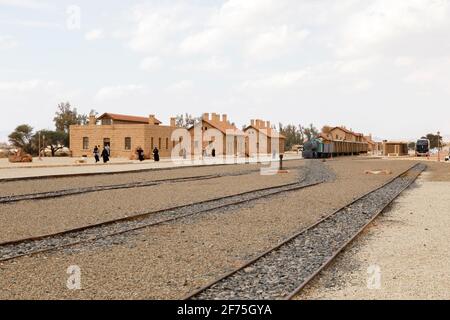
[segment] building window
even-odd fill
[[[152,151],[154,148],[154,139],[155,138],[151,137],[151,147]]]
[[[89,148],[89,138],[87,137],[83,137],[83,150],[88,150]]]
[[[169,148],[169,138],[166,138],[166,150],[170,149]]]
[[[131,137],[126,137],[125,140],[125,150],[131,150]]]
[[[162,147],[162,140],[163,139],[159,138],[158,145],[158,149],[161,150],[162,149],[161,145]]]
[[[101,125],[112,125],[112,119],[108,119],[109,118],[105,119],[102,119],[101,123],[103,124]]]

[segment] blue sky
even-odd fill
[[[0,0],[0,142],[19,124],[28,123],[37,128],[53,128],[52,116],[59,101],[69,101],[85,114],[92,110],[140,115],[156,114],[166,124],[170,116],[186,112],[196,115],[206,112],[226,113],[239,127],[255,117],[288,124],[344,125],[355,130],[390,139],[413,139],[428,132],[440,131],[450,135],[450,36],[450,2],[445,0],[398,0],[394,1],[324,0],[287,0],[99,1],[74,1]]]

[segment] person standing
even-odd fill
[[[160,158],[159,157],[159,151],[157,147],[155,147],[153,151],[154,160],[155,162],[159,162]]]
[[[142,148],[140,147],[138,147],[137,152],[139,161],[142,161],[140,162],[144,161],[144,154],[143,154],[144,152]]]
[[[216,151],[214,147],[212,150],[212,157],[216,157]]]
[[[108,155],[108,159],[111,155],[110,145],[109,144],[105,146],[105,150],[106,148]]]
[[[106,163],[109,161],[109,153],[106,147],[104,147],[103,151],[102,149],[102,153],[101,155],[103,159],[103,162]]]
[[[94,156],[96,164],[97,163],[100,161],[99,155],[100,157],[100,152],[98,146],[95,146],[94,150],[93,151]]]

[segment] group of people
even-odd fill
[[[139,162],[140,160],[141,162],[145,160],[144,150],[140,147],[138,147],[136,151],[138,158]],[[155,162],[159,162],[160,160],[159,151],[157,147],[156,146],[153,150],[153,158]]]
[[[102,158],[104,163],[105,163],[109,162],[110,156],[110,147],[109,145],[105,145],[101,153],[100,152],[100,145],[97,146],[96,145],[93,151],[93,152],[96,164],[97,163],[100,161],[100,155]]]
[[[100,160],[100,155],[102,158],[104,163],[105,163],[109,162],[111,155],[110,145],[106,145],[103,149],[101,153],[100,152],[100,147],[99,145],[94,147],[93,153],[94,155],[95,161],[97,164]],[[138,158],[141,162],[145,160],[144,150],[140,147],[138,147],[136,151]],[[157,147],[155,147],[153,151],[153,158],[155,162],[159,162],[160,160],[159,151]]]

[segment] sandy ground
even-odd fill
[[[337,175],[336,181],[318,186],[260,201],[245,208],[224,211],[176,221],[172,223],[148,228],[133,236],[128,236],[125,242],[108,247],[81,247],[76,253],[59,252],[31,257],[25,257],[0,265],[0,298],[14,298],[51,299],[70,298],[128,299],[134,298],[145,299],[160,299],[181,298],[189,292],[248,260],[296,232],[386,181],[390,176],[365,175],[364,171],[368,169],[390,169],[397,173],[411,166],[411,162],[389,162],[376,160],[356,161],[341,160],[326,162]],[[71,265],[78,265],[82,272],[82,290],[74,291],[67,289],[66,284],[68,277],[66,270]]]
[[[419,179],[415,185],[398,198],[390,209],[381,216],[343,253],[310,284],[297,299],[450,299],[450,248],[449,244],[450,234],[450,167],[443,164],[433,164]]]

